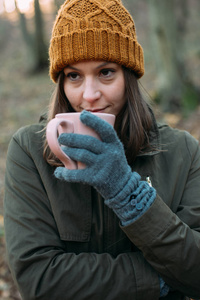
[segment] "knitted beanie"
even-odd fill
[[[144,66],[143,51],[141,46],[137,40],[134,22],[131,16],[122,4],[120,0],[66,0],[60,9],[57,16],[53,27],[52,36],[50,43],[49,55],[50,59],[50,75],[53,81],[56,82],[59,74],[67,65],[82,61],[108,61],[117,63],[133,70],[139,79],[144,73]]]

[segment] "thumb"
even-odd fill
[[[84,177],[85,179],[84,173],[85,169],[78,169],[70,170],[64,167],[57,167],[55,171],[54,172],[55,177],[58,179],[63,180],[69,182],[84,182]]]

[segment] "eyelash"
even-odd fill
[[[66,73],[66,77],[72,80],[72,81],[75,80],[76,80],[76,78],[72,78],[72,76],[75,76],[73,75],[77,76],[80,74],[73,72],[71,72],[67,74]]]
[[[73,72],[71,72],[65,75],[65,76],[70,79],[70,80],[75,81],[77,80],[77,76],[80,76],[79,73]],[[103,69],[99,72],[100,76],[102,75],[104,77],[110,77],[110,75],[104,75],[103,73],[107,72],[107,73],[111,72],[111,74],[115,73],[115,70],[113,69]],[[73,78],[73,76],[76,76],[76,78]]]
[[[110,71],[112,74],[116,71],[113,69],[103,69],[99,72],[102,74],[105,72],[109,73]],[[102,76],[106,76],[106,77],[110,75],[104,75]]]

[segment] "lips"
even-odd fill
[[[104,110],[109,106],[102,108],[88,109],[84,109],[88,111],[89,111],[93,113],[98,113],[106,111]]]
[[[93,113],[100,112],[104,110],[102,109],[97,109],[93,110],[87,110]]]

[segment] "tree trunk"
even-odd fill
[[[157,89],[158,97],[161,103],[162,109],[165,111],[176,111],[182,109],[186,105],[188,109],[191,104],[192,109],[198,104],[199,98],[198,100],[199,95],[195,90],[190,82],[189,82],[183,59],[185,49],[183,40],[186,28],[187,8],[187,4],[186,0],[182,2],[179,8],[179,15],[177,20],[176,13],[175,1],[173,0],[162,1],[158,0],[149,0],[149,7],[151,26],[151,35],[154,54],[157,67],[157,71],[158,85]],[[188,107],[188,101],[190,102]]]
[[[35,0],[34,4],[35,10],[35,50],[36,60],[35,69],[39,71],[47,67],[48,63],[48,54],[47,47],[44,40],[44,25],[41,11],[40,7],[39,0]]]
[[[30,65],[30,67],[33,72],[37,72],[42,70],[47,67],[48,63],[48,52],[47,47],[44,40],[44,27],[42,14],[40,9],[39,0],[35,0],[34,3],[35,10],[34,21],[34,34],[28,30],[27,23],[27,21],[25,15],[20,12],[17,5],[17,1],[15,1],[16,7],[19,17],[21,30],[23,38],[28,48],[28,51],[30,54],[31,59],[29,59]]]
[[[29,51],[31,54],[32,61],[33,60],[35,60],[34,45],[34,41],[33,37],[30,33],[27,27],[27,24],[25,14],[21,13],[17,5],[17,1],[15,1],[16,8],[19,18],[20,27],[23,38],[26,44],[29,49]]]

